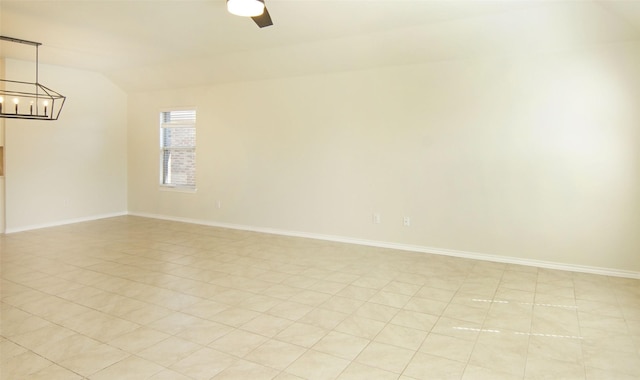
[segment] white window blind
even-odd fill
[[[161,112],[160,117],[160,156],[161,185],[176,188],[195,189],[196,185],[195,171],[196,163],[196,110],[174,110]]]

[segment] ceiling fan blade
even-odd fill
[[[266,7],[265,7],[262,15],[253,17],[252,18],[257,25],[261,28],[267,27],[273,25],[273,23],[268,11]]]

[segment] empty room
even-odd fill
[[[640,379],[640,1],[270,0],[0,0],[0,379],[9,380],[395,379],[399,380],[602,379]]]

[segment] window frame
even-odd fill
[[[161,109],[159,113],[159,126],[158,130],[159,152],[159,189],[162,191],[171,191],[193,193],[197,192],[197,165],[196,161],[197,149],[197,107],[171,107]],[[194,158],[194,165],[193,170],[194,182],[194,186],[179,184],[165,183],[165,152],[170,151],[175,151],[177,150],[192,151]],[[182,147],[173,147],[169,148],[165,146],[164,139],[164,128],[193,128],[194,132],[194,143],[193,147],[186,146]],[[190,120],[182,120],[174,122],[165,122],[165,114],[172,112],[179,112],[182,111],[193,111],[194,115],[194,119]]]

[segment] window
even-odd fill
[[[161,112],[160,117],[160,143],[161,185],[166,187],[188,189],[195,190],[196,186],[195,176],[196,150],[196,110],[174,110],[170,111]]]

